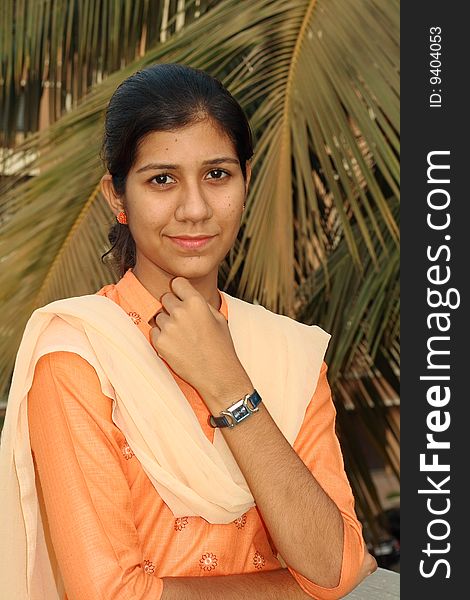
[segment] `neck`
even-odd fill
[[[170,282],[176,275],[169,273],[154,265],[144,266],[138,263],[132,269],[133,273],[142,284],[158,301],[164,293],[171,292]],[[220,310],[221,302],[217,286],[217,273],[198,278],[187,278],[191,284],[216,311]]]

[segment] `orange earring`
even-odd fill
[[[122,211],[117,215],[117,219],[119,223],[123,224],[127,224],[127,217],[125,212],[123,211]]]

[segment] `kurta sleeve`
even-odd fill
[[[112,400],[102,393],[98,377],[92,366],[79,355],[68,352],[54,352],[43,356],[37,362],[32,386],[28,395],[28,414],[31,445],[36,471],[42,491],[51,538],[69,600],[160,600],[163,588],[163,580],[145,572],[140,540],[133,518],[133,506],[121,448],[125,440],[123,434],[111,421]]]
[[[316,389],[307,409],[302,426],[293,447],[327,494],[334,501],[341,513],[343,520],[344,539],[341,574],[338,586],[334,588],[324,588],[307,579],[288,566],[289,570],[304,591],[313,598],[320,600],[333,600],[343,597],[354,585],[364,556],[364,541],[362,535],[362,527],[356,516],[354,508],[354,498],[345,472],[341,450],[335,431],[335,422],[336,412],[327,378],[327,364],[323,363]]]

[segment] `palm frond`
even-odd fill
[[[379,63],[383,70],[374,71],[382,86],[366,80],[364,74],[370,72],[370,22],[362,16],[382,3],[372,0],[363,0],[346,20],[327,3],[299,0],[295,2],[256,0],[241,14],[236,0],[227,0],[217,5],[203,17],[185,27],[183,35],[177,35],[147,53],[144,58],[110,76],[88,94],[75,110],[63,117],[43,134],[34,136],[18,149],[19,154],[37,152],[37,157],[26,170],[38,169],[40,174],[5,192],[0,208],[4,223],[0,251],[5,258],[1,287],[6,303],[2,314],[7,324],[15,313],[19,332],[40,298],[53,299],[42,285],[61,247],[82,213],[83,207],[99,180],[102,169],[98,158],[104,108],[111,94],[120,81],[137,69],[159,61],[186,62],[220,76],[219,65],[235,61],[236,83],[230,73],[226,77],[243,103],[244,94],[256,95],[258,87],[270,82],[270,92],[263,87],[264,100],[256,107],[247,104],[258,143],[254,166],[256,176],[247,204],[246,219],[227,282],[240,270],[237,292],[246,298],[254,299],[279,312],[293,312],[294,288],[314,266],[306,257],[305,248],[315,248],[316,255],[324,264],[325,254],[336,240],[329,240],[324,220],[331,208],[322,204],[314,189],[314,174],[326,184],[333,197],[335,216],[340,222],[342,235],[355,262],[359,264],[357,244],[351,228],[356,224],[373,260],[376,252],[371,236],[378,228],[373,208],[377,208],[395,243],[397,226],[379,186],[375,183],[364,192],[353,170],[359,168],[366,181],[375,181],[373,172],[364,160],[347,118],[350,113],[359,125],[364,122],[373,131],[368,138],[368,148],[390,147],[382,130],[369,115],[370,108],[383,112],[380,94],[388,99],[395,89],[380,92],[387,82],[397,77],[397,67],[384,59]],[[24,272],[29,272],[30,290],[18,316],[18,304],[11,301],[12,293],[25,285]],[[378,101],[369,108],[356,93],[351,93],[355,83],[371,88]],[[368,51],[350,60],[348,45],[363,37]],[[0,364],[0,373],[5,374],[12,362],[18,335],[9,344],[13,351]],[[339,88],[331,84],[328,74],[336,69],[343,82]],[[83,274],[94,268],[84,256],[77,256]],[[62,287],[68,295],[76,295],[79,283],[76,279],[70,287]],[[393,168],[380,170],[394,182],[396,175]],[[365,64],[363,74],[351,68],[362,60]],[[296,275],[293,268],[296,257],[304,255]],[[394,23],[384,23],[384,34],[388,37]],[[295,187],[298,192],[294,197],[292,165],[295,165]],[[335,60],[327,63],[325,47]],[[277,54],[268,51],[272,46],[278,49]]]
[[[52,122],[69,110],[95,85],[112,73],[143,56],[147,48],[169,38],[206,11],[210,2],[206,0],[165,0],[154,2],[147,0],[21,0],[3,0],[0,15],[0,55],[2,59],[0,63],[0,113],[3,117],[0,127],[4,146],[14,146],[17,131],[27,134],[38,130],[41,119]]]
[[[390,412],[390,407],[398,404],[399,394],[398,330],[399,320],[399,252],[385,223],[379,220],[380,235],[376,242],[376,261],[370,257],[365,241],[357,237],[358,225],[353,226],[353,234],[358,240],[361,268],[356,267],[344,238],[329,255],[326,267],[330,275],[327,283],[318,269],[298,289],[299,310],[296,317],[303,322],[319,324],[333,334],[326,359],[330,366],[328,374],[337,411],[337,425],[346,465],[361,515],[366,519],[374,534],[372,517],[381,511],[380,499],[368,469],[361,442],[364,435],[399,483],[399,429]],[[389,199],[393,217],[398,220],[398,201]],[[361,432],[356,431],[357,422],[361,423]],[[351,419],[353,413],[359,420]]]
[[[316,266],[315,262],[325,263],[325,256],[335,240],[325,240],[325,218],[329,206],[322,205],[315,188],[315,176],[325,183],[334,199],[334,211],[351,254],[359,265],[358,248],[351,228],[356,222],[371,256],[375,259],[374,237],[381,239],[376,214],[383,218],[396,244],[398,239],[398,228],[383,192],[364,156],[357,130],[365,137],[372,160],[394,192],[398,193],[398,37],[394,47],[390,32],[398,32],[397,15],[382,15],[377,9],[382,3],[368,2],[345,6],[345,2],[289,2],[289,19],[279,14],[273,15],[265,41],[250,52],[245,61],[251,70],[250,74],[239,79],[233,89],[243,104],[260,103],[252,115],[252,126],[259,136],[254,164],[259,169],[248,203],[247,222],[228,279],[229,283],[241,267],[239,292],[250,299],[254,298],[278,311],[293,315],[294,282],[299,282]],[[387,38],[386,50],[373,46],[371,30]],[[304,251],[307,246],[315,249],[310,260]],[[297,276],[294,280],[293,263],[299,261]],[[282,12],[283,2],[276,4]],[[295,221],[303,225],[291,227]]]
[[[357,456],[353,433],[346,433],[348,402],[361,412],[374,444],[381,446],[385,459],[396,472],[398,458],[393,448],[383,444],[372,432],[381,421],[394,439],[399,436],[394,423],[387,421],[387,398],[397,393],[399,328],[398,311],[399,83],[399,10],[397,0],[252,0],[241,7],[239,0],[189,3],[182,14],[183,2],[75,2],[6,0],[3,14],[3,92],[4,133],[15,130],[15,114],[10,101],[21,97],[21,72],[29,87],[26,130],[35,131],[44,79],[55,82],[50,100],[55,121],[44,131],[34,133],[14,148],[15,174],[0,179],[0,301],[3,305],[0,320],[0,395],[6,391],[25,323],[35,308],[58,298],[91,293],[114,278],[99,258],[107,247],[106,236],[112,217],[97,188],[103,169],[99,156],[105,107],[117,85],[136,70],[158,62],[178,62],[206,70],[226,84],[249,115],[256,143],[252,184],[239,237],[220,270],[220,286],[228,292],[306,322],[316,322],[334,335],[327,360],[343,439],[350,450],[348,473],[366,514],[374,512],[379,503],[363,461]],[[46,76],[42,57],[50,57]],[[15,35],[8,31],[12,18],[15,22]]]

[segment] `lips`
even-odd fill
[[[180,247],[188,249],[198,249],[202,248],[208,244],[216,236],[199,235],[201,236],[168,236],[171,241],[176,244]]]

